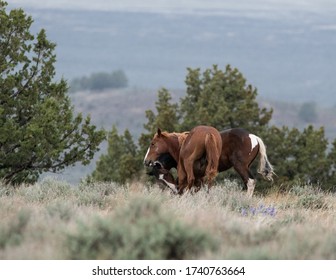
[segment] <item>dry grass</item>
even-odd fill
[[[140,183],[122,186],[113,183],[73,186],[63,182],[47,179],[33,186],[22,186],[14,190],[5,186],[0,187],[0,259],[38,259],[109,258],[172,258],[205,259],[336,259],[336,195],[319,192],[312,186],[294,186],[289,193],[271,193],[263,197],[258,195],[249,200],[235,182],[226,182],[212,188],[209,194],[202,190],[194,195],[174,196],[168,191],[162,191],[156,186],[146,186]],[[137,250],[137,255],[127,254]],[[159,246],[163,250],[156,250]]]

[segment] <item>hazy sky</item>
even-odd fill
[[[228,11],[235,12],[241,12],[262,15],[267,15],[267,13],[276,13],[279,15],[298,11],[303,12],[326,13],[331,13],[336,11],[336,0],[242,0],[206,0],[208,1],[200,0],[135,0],[76,0],[72,1],[66,0],[10,0],[11,6],[19,6],[27,8],[48,8],[69,9],[110,10],[148,11],[155,12],[168,12],[187,13],[192,12],[209,13],[213,12],[220,13],[224,13]]]

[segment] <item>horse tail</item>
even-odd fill
[[[206,169],[205,174],[208,178],[208,180],[211,180],[217,175],[218,171],[218,163],[219,159],[220,151],[218,151],[217,143],[215,137],[212,133],[207,133],[205,139],[205,146],[207,162],[208,162]]]
[[[256,136],[257,140],[258,140],[259,148],[260,161],[259,162],[258,173],[260,174],[266,179],[270,181],[273,181],[273,175],[275,175],[273,166],[271,164],[268,159],[266,152],[266,148],[264,143],[261,138]]]

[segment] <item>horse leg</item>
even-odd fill
[[[207,187],[208,186],[207,192],[209,192],[211,187],[213,186],[213,182],[215,178],[215,176],[212,176],[208,177]]]
[[[187,175],[185,170],[183,161],[180,160],[178,166],[177,165],[178,181],[178,194],[182,195],[185,188],[187,184]]]
[[[184,160],[185,165],[185,169],[187,176],[187,191],[189,192],[194,184],[195,182],[194,170],[193,169],[194,161],[189,159],[185,159],[187,160]]]
[[[213,185],[214,180],[218,172],[214,173],[204,174],[206,175],[202,177],[201,181],[204,186],[205,184],[207,188],[207,192],[208,194],[210,190]]]
[[[197,178],[197,180],[195,177],[195,188],[194,193],[198,192],[201,188],[203,183],[202,179],[201,178]]]
[[[244,183],[244,188],[242,189],[246,190],[247,188],[247,195],[250,199],[253,195],[254,189],[256,184],[255,181],[255,180],[250,170],[247,166],[241,165],[235,165],[234,168],[236,171],[241,177]]]
[[[198,188],[197,192],[198,191],[199,191],[201,187],[205,187],[206,189],[206,191],[208,194],[211,186],[209,188],[209,181],[208,183],[207,178],[208,177],[204,176],[197,180],[198,181],[196,182],[200,184],[197,184]]]
[[[187,178],[185,174],[181,175],[183,174],[180,174],[178,180],[178,194],[182,195],[187,185]]]

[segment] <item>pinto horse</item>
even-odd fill
[[[220,134],[214,127],[206,126],[197,126],[188,133],[179,134],[163,132],[159,129],[155,135],[145,157],[144,162],[147,165],[153,165],[160,154],[165,153],[169,153],[174,159],[178,163],[177,168],[178,177],[179,193],[182,194],[185,188],[189,191],[194,184],[198,179],[194,173],[194,166],[200,164],[197,162],[205,156],[206,158],[206,162],[205,169],[202,175],[202,182],[205,177],[210,188],[214,179],[218,172],[218,165],[221,152],[222,142]]]
[[[259,162],[258,173],[262,175],[266,180],[273,181],[274,170],[268,159],[266,152],[266,148],[261,138],[255,135],[250,133],[244,129],[238,128],[232,128],[220,132],[222,140],[222,149],[219,161],[218,172],[223,172],[233,167],[243,180],[244,184],[244,189],[246,189],[249,197],[253,195],[256,180],[250,170],[250,167],[252,163],[259,154]],[[177,167],[177,163],[171,155],[170,159],[168,154],[160,153],[155,162],[160,162],[162,165],[162,169],[171,170],[169,169]],[[195,174],[203,174],[206,160],[204,159],[199,161],[199,166],[194,167]]]

